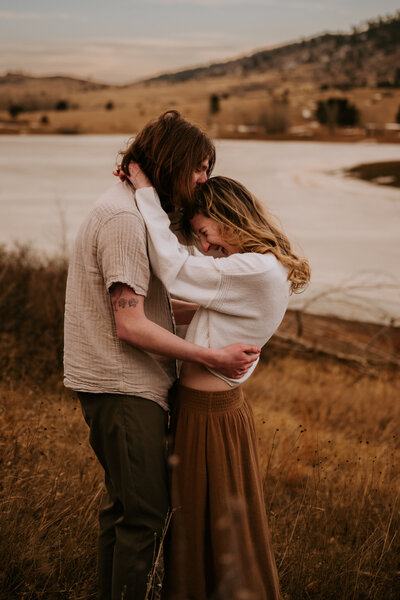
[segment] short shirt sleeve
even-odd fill
[[[147,252],[146,230],[143,222],[139,216],[128,212],[120,212],[108,218],[99,229],[97,240],[97,257],[99,268],[102,274],[104,283],[108,291],[114,283],[123,283],[132,288],[137,294],[146,296],[148,291],[150,276],[150,267]]]

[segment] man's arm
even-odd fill
[[[241,344],[236,344],[220,349],[205,348],[182,339],[153,322],[146,317],[144,310],[144,297],[135,293],[130,287],[124,284],[114,284],[111,289],[111,300],[118,338],[142,350],[181,360],[195,362],[214,369],[231,378],[241,378],[258,357],[260,351],[256,346]]]

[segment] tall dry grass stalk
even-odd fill
[[[259,440],[261,466],[265,479],[266,504],[284,596],[288,600],[393,600],[397,598],[399,569],[399,437],[400,407],[398,402],[399,372],[382,368],[376,378],[322,356],[309,360],[291,357],[290,353],[261,364],[244,388],[254,411]],[[90,600],[95,595],[95,553],[97,529],[97,511],[102,493],[102,474],[87,441],[88,433],[76,398],[61,385],[62,322],[66,265],[55,261],[44,264],[24,249],[8,253],[0,251],[0,472],[0,598],[6,600],[66,599],[71,600]]]

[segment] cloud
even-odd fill
[[[271,7],[275,7],[279,8],[284,6],[293,8],[310,9],[317,9],[319,10],[327,8],[327,2],[311,0],[292,0],[246,0],[246,2],[243,0],[148,0],[143,4],[150,5],[180,6],[217,7],[215,6],[225,7],[233,7],[237,6],[249,8],[253,6]],[[137,4],[137,0],[127,0],[132,4]]]
[[[83,19],[82,15],[75,14],[62,12],[47,13],[29,12],[4,11],[0,11],[0,19],[4,20],[15,21],[40,21],[44,19],[81,20]]]
[[[19,13],[21,12],[4,11],[0,11],[0,19],[9,20],[40,20],[41,16],[37,13],[29,12]]]
[[[243,6],[244,4],[244,0],[147,0],[146,5],[160,5],[175,6],[179,5],[186,6],[197,6],[201,7],[208,6]],[[258,6],[279,5],[279,0],[246,0],[245,6]],[[128,0],[133,4],[137,4],[137,0]]]
[[[285,6],[293,8],[312,10],[327,10],[327,4],[323,2],[310,1],[306,0],[298,0],[300,1],[295,0],[291,1],[290,0],[281,2],[281,6]]]
[[[175,39],[154,37],[102,39],[74,42],[61,41],[49,44],[43,43],[20,44],[12,43],[0,43],[0,71],[21,70],[41,75],[56,74],[72,75],[117,83],[125,83],[155,75],[161,72],[177,70],[197,65],[226,59],[251,50],[254,44],[250,41],[239,46],[235,36],[208,33],[182,36]]]

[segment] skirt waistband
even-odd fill
[[[223,412],[237,409],[243,404],[244,400],[243,391],[241,386],[225,391],[205,391],[194,389],[178,384],[176,390],[176,398],[181,408],[185,407],[202,412]]]

